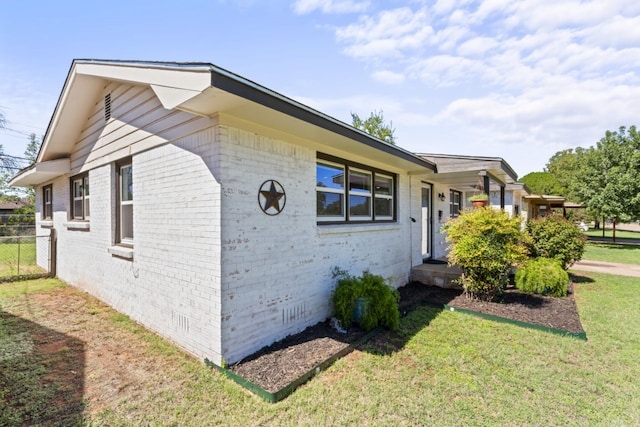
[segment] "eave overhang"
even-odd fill
[[[28,187],[38,185],[70,172],[70,158],[63,158],[61,159],[37,163],[36,163],[22,170],[9,181],[8,185],[14,187]]]
[[[208,63],[177,63],[83,59],[74,60],[45,135],[37,161],[44,162],[69,157],[85,123],[77,117],[83,117],[97,102],[101,102],[104,88],[109,82],[114,81],[151,87],[165,109],[178,109],[203,116],[225,115],[273,129],[308,141],[321,147],[325,146],[381,162],[412,174],[429,175],[436,171],[435,164],[408,151],[373,137],[349,125],[233,73]]]

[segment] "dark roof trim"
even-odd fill
[[[342,122],[255,83],[216,67],[212,65],[212,86],[272,109],[343,136],[402,159],[436,172],[435,164],[419,157],[399,147],[379,140]]]

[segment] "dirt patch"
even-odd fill
[[[321,362],[358,341],[365,335],[365,331],[356,326],[351,328],[347,334],[339,334],[325,321],[263,349],[251,356],[229,367],[231,371],[237,374],[270,392],[276,392],[311,370]],[[567,298],[557,298],[525,294],[512,287],[508,288],[498,302],[483,302],[472,300],[463,295],[461,290],[447,289],[416,283],[411,283],[398,289],[401,297],[399,305],[401,315],[405,315],[417,307],[426,303],[446,304],[453,307],[461,308],[575,333],[583,333],[571,286]],[[374,345],[381,351],[396,351],[402,341],[392,332],[384,332],[374,338]]]

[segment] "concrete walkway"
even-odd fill
[[[583,260],[575,263],[571,268],[572,270],[602,273],[640,278],[640,265],[625,264],[599,261]]]

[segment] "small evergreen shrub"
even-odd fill
[[[515,280],[515,284],[516,288],[524,292],[559,297],[564,297],[567,295],[569,282],[569,274],[563,268],[560,260],[547,258],[537,258],[528,261],[516,271]]]
[[[553,214],[543,217],[534,219],[528,222],[527,227],[527,232],[530,237],[528,246],[531,256],[535,258],[554,258],[560,261],[563,269],[567,270],[574,263],[582,258],[586,242],[586,237],[577,226],[560,215]]]
[[[459,282],[463,285],[466,294],[472,298],[487,301],[492,300],[495,296],[503,291],[509,280],[508,275],[512,266],[526,259],[527,250],[522,242],[524,236],[520,229],[520,220],[516,218],[511,218],[504,212],[485,207],[477,209],[463,211],[460,216],[445,223],[442,230],[447,234],[446,240],[450,243],[448,257],[450,265],[457,265],[462,268],[463,274]]]
[[[368,331],[378,326],[382,326],[395,331],[399,325],[399,311],[398,307],[399,297],[398,291],[390,286],[387,280],[378,275],[374,275],[367,271],[363,272],[362,276],[356,277],[336,268],[333,276],[338,278],[338,283],[332,295],[332,300],[334,307],[334,315],[340,322],[342,327],[347,328],[352,325],[356,299],[362,297],[367,298],[368,304],[360,324],[362,328]]]

